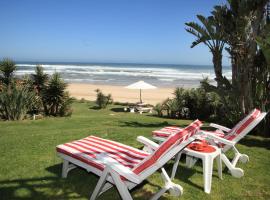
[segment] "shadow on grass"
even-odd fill
[[[90,106],[89,109],[94,110],[102,110],[97,106]]]
[[[42,177],[30,178],[12,179],[0,181],[0,200],[12,200],[35,199],[39,200],[74,199],[88,199],[93,191],[98,181],[99,177],[91,173],[87,173],[86,170],[79,168],[74,169],[69,172],[68,178],[65,179],[61,178],[61,173],[62,165],[58,164],[45,169],[53,174]],[[142,200],[149,199],[153,194],[153,193],[141,187],[143,186],[141,185],[148,184],[159,189],[162,189],[159,185],[146,181],[136,187],[132,191],[132,196],[135,192],[136,200]],[[121,199],[115,187],[112,188],[101,195],[98,199],[104,199],[108,200]]]
[[[172,125],[167,122],[167,121],[156,123],[145,123],[134,121],[120,121],[120,126],[124,127],[128,126],[129,127],[137,127],[135,128],[144,127],[159,127],[170,126]]]
[[[43,177],[29,178],[23,178],[19,179],[7,180],[0,181],[0,200],[8,200],[35,199],[39,200],[56,199],[79,199],[83,198],[88,199],[96,184],[98,179],[93,175],[88,173],[84,170],[79,169],[75,169],[70,172],[70,176],[66,179],[61,178],[61,171],[62,165],[58,164],[45,169],[53,174]]]
[[[268,150],[270,150],[270,139],[268,138],[257,138],[253,136],[249,136],[244,138],[239,142],[239,143],[246,146],[251,147],[255,147],[264,148]]]
[[[120,112],[125,112],[123,107],[118,107],[116,108],[112,108],[110,109],[111,111],[119,113]]]
[[[155,123],[144,123],[136,121],[122,121],[121,123],[120,121],[120,126],[126,126],[139,128],[140,127],[149,127],[158,128],[162,128],[166,126],[178,126],[180,125],[174,124],[169,123],[166,121]],[[182,124],[181,127],[185,127],[189,125],[189,123],[185,124]]]

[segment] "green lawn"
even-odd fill
[[[56,155],[55,146],[59,144],[78,139],[91,135],[95,135],[117,141],[140,148],[142,145],[136,142],[136,137],[140,134],[151,138],[151,131],[170,124],[186,126],[191,121],[164,119],[146,115],[141,115],[121,112],[120,106],[111,106],[105,110],[95,110],[92,103],[75,103],[73,116],[69,118],[50,118],[34,121],[27,120],[19,122],[0,122],[0,200],[25,199],[88,199],[97,182],[98,177],[79,168],[72,170],[69,174],[67,179],[60,178],[61,170],[61,161]],[[217,176],[216,165],[214,169],[211,194],[207,194],[203,192],[203,184],[201,163],[198,163],[194,168],[190,169],[185,168],[182,159],[175,182],[181,185],[184,189],[184,193],[181,199],[270,199],[270,139],[252,136],[248,136],[238,145],[239,151],[247,153],[250,157],[250,163],[238,165],[245,171],[245,176],[240,179],[233,178],[224,168],[223,180],[219,180]],[[158,173],[156,173],[148,179],[149,180],[132,191],[133,199],[147,199],[163,185]],[[99,199],[119,199],[118,192],[114,189],[103,194]],[[172,167],[172,162],[167,164],[165,168],[170,171]],[[165,194],[162,199],[177,199]]]

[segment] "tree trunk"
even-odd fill
[[[222,72],[222,50],[221,52],[218,48],[217,50],[213,50],[212,52],[213,56],[212,60],[213,62],[215,74],[216,78],[215,79],[217,83],[218,88],[219,87],[222,86],[222,81],[223,77]]]

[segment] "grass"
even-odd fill
[[[40,120],[32,121],[28,120],[17,122],[0,122],[0,200],[25,199],[88,199],[97,182],[98,177],[79,168],[72,170],[69,174],[67,179],[60,178],[61,170],[61,161],[56,155],[55,146],[59,144],[78,139],[91,135],[94,135],[118,141],[139,148],[143,146],[136,142],[136,137],[140,134],[151,138],[151,131],[167,125],[179,125],[183,126],[187,125],[191,121],[181,120],[174,120],[159,118],[145,114],[141,115],[121,112],[120,106],[111,106],[104,110],[98,110],[94,109],[93,104],[88,102],[84,103],[75,102],[74,107],[74,112],[71,118],[47,118]],[[245,172],[245,176],[240,179],[233,178],[224,168],[223,175],[223,180],[219,180],[217,176],[216,165],[214,169],[212,184],[212,190],[210,195],[203,192],[202,166],[199,162],[194,168],[189,169],[184,166],[184,159],[181,163],[175,181],[184,188],[184,193],[181,199],[270,199],[270,172],[269,168],[270,160],[270,139],[252,136],[248,136],[237,146],[241,152],[247,153],[250,157],[250,162],[246,164],[238,164]],[[132,191],[133,199],[147,199],[162,186],[162,182],[157,172],[153,176]],[[112,189],[98,198],[106,200],[119,199],[119,195],[115,189]],[[178,199],[167,194],[161,199]],[[172,161],[164,167],[170,172],[172,165]]]

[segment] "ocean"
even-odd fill
[[[94,84],[115,85],[124,86],[140,80],[143,80],[158,87],[197,87],[202,79],[208,77],[211,82],[214,83],[214,73],[213,66],[199,65],[185,65],[163,64],[136,64],[114,63],[38,63],[43,66],[45,73],[51,74],[55,72],[59,72],[65,81],[71,83],[89,83]],[[18,71],[17,69],[16,76],[21,76],[33,74],[37,63],[28,62],[23,62],[16,64]],[[223,73],[227,78],[231,78],[231,68],[227,66],[223,68]]]

